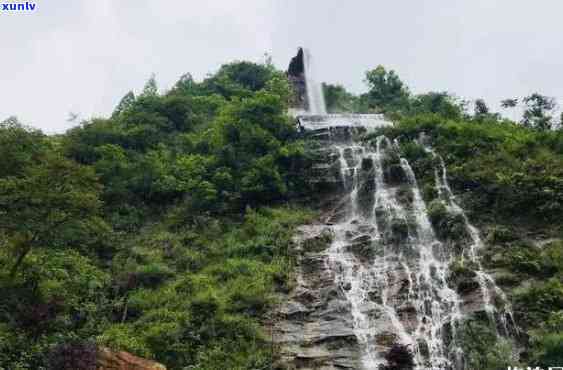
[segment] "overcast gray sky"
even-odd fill
[[[310,48],[315,58],[319,76],[325,81],[340,83],[355,92],[363,91],[363,73],[379,64],[396,70],[413,91],[446,90],[468,99],[483,97],[493,105],[503,98],[524,95],[536,91],[559,98],[563,98],[563,21],[563,2],[559,0],[400,0],[388,1],[366,0],[147,0],[37,0],[36,10],[27,14],[8,14],[0,11],[0,30],[3,52],[0,61],[0,120],[15,114],[25,123],[40,128],[49,133],[62,132],[73,125],[67,119],[69,112],[79,113],[81,118],[108,115],[123,95],[131,89],[139,91],[151,73],[155,73],[161,89],[167,89],[184,73],[189,72],[199,80],[225,62],[244,59],[262,61],[264,52],[270,53],[276,65],[284,69],[300,44]]]

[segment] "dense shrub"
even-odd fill
[[[517,359],[513,357],[514,350],[513,343],[506,339],[502,339],[498,340],[496,330],[489,325],[475,320],[465,321],[461,331],[461,344],[464,351],[464,362],[466,367],[470,369],[496,370],[518,365]]]
[[[442,154],[449,167],[449,174],[451,182],[458,192],[472,191],[471,201],[466,207],[476,211],[481,219],[503,216],[525,218],[536,225],[546,222],[553,222],[563,216],[563,185],[560,181],[563,177],[563,131],[542,132],[526,128],[512,123],[492,121],[478,122],[460,119],[456,120],[446,119],[442,116],[425,114],[404,118],[397,126],[381,131],[392,138],[399,137],[404,141],[417,139],[421,133],[425,133],[435,149]]]
[[[515,296],[515,312],[518,322],[529,327],[534,327],[534,323],[538,323],[545,322],[552,312],[556,312],[562,309],[563,305],[563,284],[559,278],[552,278],[544,282],[539,282],[528,288],[523,289],[517,292]]]

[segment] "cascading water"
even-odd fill
[[[305,73],[306,89],[308,105],[308,113],[314,115],[327,115],[326,107],[322,85],[318,83],[316,77],[314,73],[313,62],[311,55],[309,51],[305,49],[304,52],[304,61]]]
[[[515,323],[510,303],[505,294],[498,286],[490,275],[484,271],[481,263],[478,257],[478,251],[484,247],[479,231],[469,220],[465,212],[458,204],[449,184],[447,177],[447,170],[443,158],[428,146],[424,146],[425,150],[438,160],[439,166],[435,168],[435,184],[437,192],[446,207],[450,212],[461,216],[471,240],[465,254],[461,257],[466,257],[470,262],[476,266],[475,273],[483,295],[483,306],[489,317],[493,323],[501,323],[502,335],[510,336],[513,334],[518,334],[518,328]],[[494,295],[499,298],[501,307],[498,308],[492,303]]]
[[[448,262],[438,258],[443,247],[433,232],[414,174],[407,160],[399,157],[395,147],[384,136],[378,137],[374,148],[356,143],[336,145],[339,158],[341,179],[349,198],[345,215],[333,227],[335,238],[329,251],[329,266],[335,273],[335,279],[346,295],[354,321],[354,331],[363,350],[362,362],[364,369],[375,369],[386,362],[382,356],[386,340],[411,346],[414,351],[416,369],[431,368],[441,369],[454,368],[460,353],[455,336],[455,324],[461,319],[460,298],[448,285],[446,279]],[[448,325],[449,334],[444,333]]]

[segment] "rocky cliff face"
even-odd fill
[[[370,142],[363,142],[357,137],[363,130],[353,127],[325,127],[321,130],[308,132],[316,161],[311,179],[323,195],[318,198],[323,217],[315,224],[303,226],[295,238],[295,252],[298,256],[295,287],[287,296],[279,312],[274,339],[280,346],[280,367],[294,369],[384,369],[389,365],[386,359],[393,346],[406,345],[411,351],[414,365],[409,368],[464,369],[464,357],[459,333],[463,321],[469,317],[481,317],[493,323],[500,335],[509,336],[513,330],[509,305],[491,277],[479,266],[478,251],[482,246],[478,230],[470,224],[449,188],[446,171],[438,155],[434,153],[433,169],[435,178],[433,207],[441,207],[443,219],[429,211],[410,164],[402,155],[400,144],[391,142],[382,136]],[[457,232],[448,234],[448,227],[439,225],[441,221],[457,225]]]
[[[292,86],[294,93],[294,99],[291,103],[291,107],[295,109],[305,111],[308,109],[306,85],[304,57],[304,52],[302,48],[299,48],[297,55],[292,58],[289,65],[287,73],[288,78]]]
[[[279,313],[281,319],[277,324],[275,340],[282,345],[280,366],[292,369],[359,369],[361,356],[356,336],[354,332],[353,317],[350,311],[348,301],[340,288],[335,285],[335,275],[330,267],[328,253],[334,234],[328,225],[319,224],[301,227],[295,239],[298,257],[297,285],[287,298]]]

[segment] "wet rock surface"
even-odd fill
[[[360,356],[356,338],[353,328],[353,318],[350,312],[350,306],[341,290],[334,283],[335,278],[330,268],[327,251],[332,243],[333,233],[329,226],[320,224],[303,226],[299,230],[295,240],[300,257],[297,268],[297,285],[281,306],[274,340],[281,345],[280,362],[285,369],[358,369]]]

